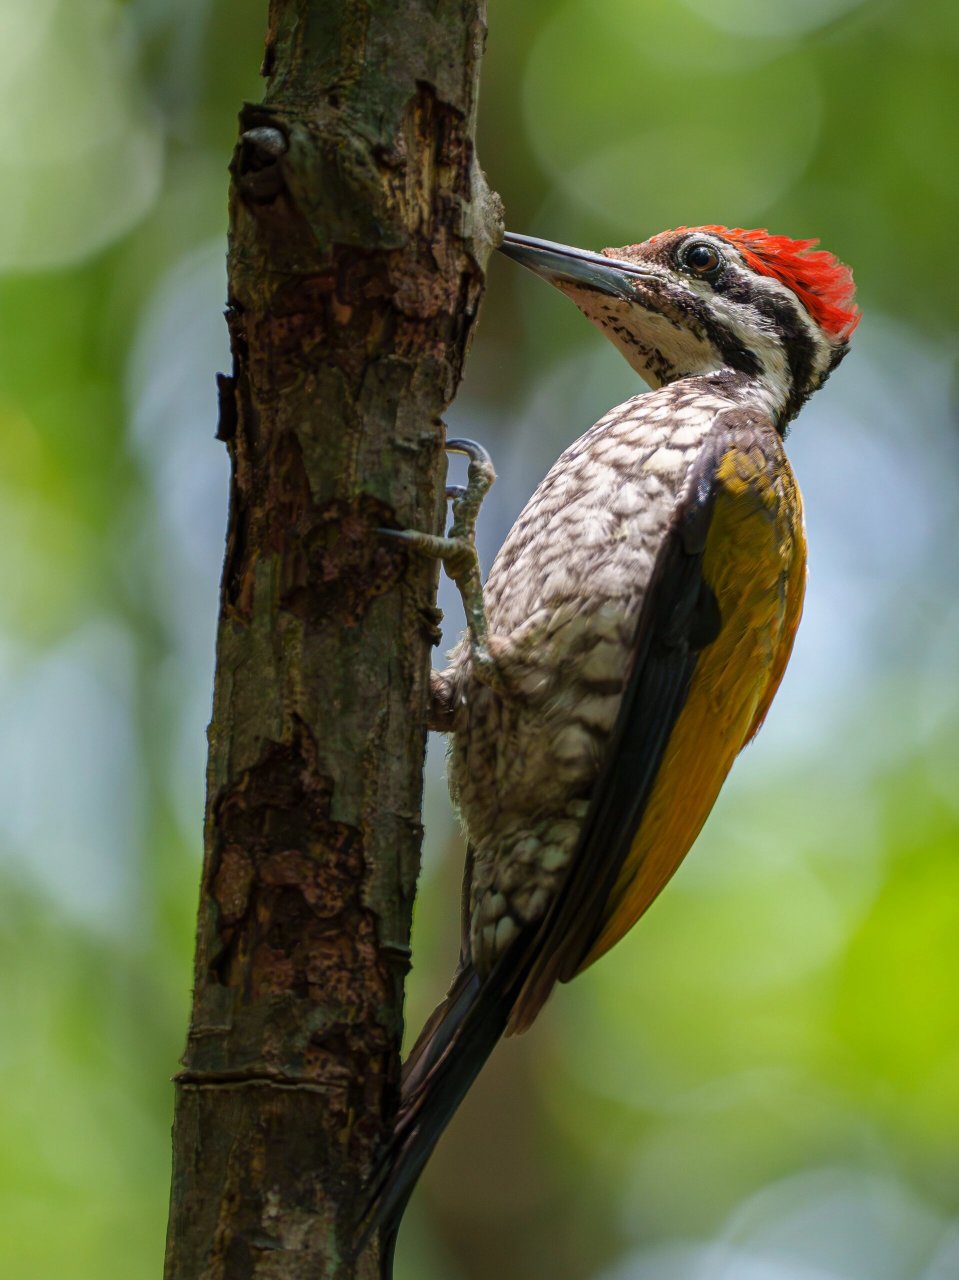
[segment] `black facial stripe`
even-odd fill
[[[705,306],[703,320],[703,325],[709,340],[720,353],[724,362],[731,367],[753,376],[758,376],[762,370],[761,362],[757,357],[740,339],[731,328],[715,319]]]
[[[753,376],[758,376],[762,370],[761,364],[753,352],[748,349],[731,329],[716,318],[712,313],[708,301],[684,287],[679,288],[663,285],[659,296],[649,303],[645,303],[637,296],[636,302],[667,316],[678,329],[698,329],[703,336],[719,353],[724,363],[733,368]],[[663,311],[663,303],[667,304],[670,313]]]
[[[798,301],[794,303],[780,295],[763,291],[754,300],[754,306],[775,325],[783,343],[790,371],[791,381],[790,393],[783,411],[783,420],[788,421],[796,414],[804,401],[816,387],[815,365],[817,345],[800,313],[801,305]]]
[[[766,287],[754,276],[728,271],[714,283],[714,290],[734,302],[750,305],[772,323],[783,346],[790,372],[790,390],[782,415],[784,423],[791,419],[818,384],[815,374],[815,361],[818,348],[804,321],[805,314],[798,300],[793,301],[783,295],[774,287]]]

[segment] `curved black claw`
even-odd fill
[[[463,438],[447,440],[445,447],[448,452],[460,453],[470,458],[471,462],[480,463],[486,466],[492,467],[492,460],[490,454],[483,446],[472,440]]]
[[[467,492],[466,486],[452,484],[446,486],[445,493],[447,500],[457,500],[463,498]]]

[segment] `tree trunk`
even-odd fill
[[[441,529],[445,470],[441,415],[456,389],[500,215],[474,159],[473,133],[485,5],[474,0],[272,0],[263,72],[269,82],[265,102],[243,108],[230,198],[229,309],[234,373],[221,379],[220,429],[232,459],[231,507],[221,597],[193,1007],[183,1071],[178,1076],[166,1280],[369,1276],[374,1260],[350,1261],[350,1244],[361,1184],[395,1101],[411,911],[421,839],[420,809],[430,649],[437,638],[436,568],[376,534],[379,526]]]

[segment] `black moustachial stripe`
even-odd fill
[[[637,297],[636,302],[652,311],[668,314],[677,328],[698,329],[700,333],[720,355],[724,364],[752,377],[759,376],[763,366],[754,353],[747,347],[733,330],[715,317],[706,299],[697,296],[686,289],[670,288],[645,305],[642,299]]]

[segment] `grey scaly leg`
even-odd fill
[[[454,439],[446,442],[446,451],[464,454],[469,458],[467,486],[448,486],[446,492],[452,503],[452,521],[447,536],[433,535],[414,530],[378,530],[382,534],[405,542],[413,550],[442,561],[448,574],[458,587],[464,607],[470,639],[473,666],[478,679],[496,689],[503,692],[503,677],[488,647],[488,629],[484,606],[481,574],[475,543],[476,520],[484,498],[495,479],[495,471],[489,453],[477,443],[466,439]]]

